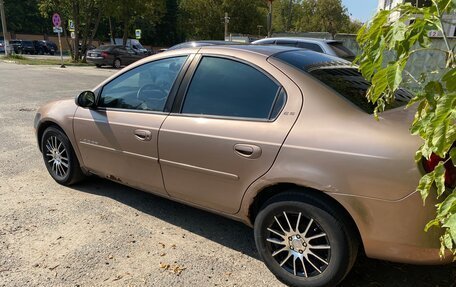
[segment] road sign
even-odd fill
[[[52,20],[54,27],[60,27],[61,25],[61,19],[59,14],[58,13],[54,13],[52,17]]]
[[[135,32],[136,39],[141,39],[141,29],[136,29]]]
[[[62,27],[53,27],[53,32],[56,33],[62,33],[63,31]]]
[[[75,31],[74,22],[73,20],[68,20],[68,31],[73,32]]]

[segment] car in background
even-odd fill
[[[105,66],[103,65],[112,66],[115,68],[119,68],[122,66],[126,66],[132,63],[145,57],[146,55],[133,50],[133,49],[119,45],[103,45],[98,48],[94,49],[88,51],[86,59],[88,63],[89,62],[93,63],[98,67]]]
[[[2,40],[0,40],[0,53],[5,53],[5,48],[4,41]]]
[[[252,42],[253,45],[271,45],[288,46],[302,48],[338,57],[344,59],[348,61],[352,61],[357,57],[351,50],[344,46],[343,42],[338,40],[331,40],[314,38],[298,37],[278,37],[276,38],[268,38]]]
[[[45,40],[34,40],[33,43],[35,47],[35,50],[37,54],[46,54],[53,55],[58,51],[57,46],[54,42]]]
[[[337,287],[353,266],[359,250],[372,258],[416,264],[441,264],[451,262],[454,257],[448,253],[443,259],[439,255],[439,232],[423,232],[423,227],[434,217],[436,200],[431,199],[424,205],[416,186],[423,174],[432,171],[441,160],[447,162],[445,184],[450,190],[456,186],[456,169],[449,158],[415,161],[415,151],[422,143],[420,137],[411,135],[409,129],[416,110],[404,108],[413,96],[405,90],[399,90],[377,122],[373,115],[375,106],[365,97],[370,85],[355,66],[340,58],[304,49],[274,46],[237,45],[233,46],[212,46],[173,50],[148,57],[112,76],[90,91],[82,92],[77,98],[48,103],[37,111],[34,126],[43,161],[51,177],[61,185],[71,185],[91,174],[242,221],[252,227],[259,256],[277,278],[291,287]],[[248,243],[254,238],[241,238]]]
[[[191,41],[178,44],[171,47],[165,50],[167,51],[179,49],[188,48],[201,47],[206,46],[227,45],[239,45],[244,43],[242,43],[229,41],[215,40],[203,40],[199,41]]]
[[[22,41],[23,40],[19,40],[15,39],[16,40],[10,40],[9,43],[11,47],[11,49],[15,54],[19,54],[21,53]]]
[[[128,47],[141,54],[141,53],[147,56],[154,54],[153,51],[150,50],[146,48],[141,44],[139,40],[135,39],[127,39],[125,47]],[[112,39],[111,42],[112,44],[119,45],[123,46],[123,39],[121,38],[116,38],[113,44]]]
[[[23,40],[21,43],[20,49],[20,53],[23,54],[32,54],[30,55],[36,54],[35,46],[33,42],[34,41]]]

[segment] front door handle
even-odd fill
[[[136,139],[140,140],[141,141],[150,141],[152,137],[152,133],[151,132],[147,130],[138,129],[134,131],[134,132]]]
[[[260,157],[262,153],[262,149],[258,146],[249,144],[236,144],[234,147],[234,149],[235,153],[243,157],[251,159],[256,159]]]

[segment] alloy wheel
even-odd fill
[[[268,232],[266,240],[273,258],[280,266],[288,272],[296,276],[307,278],[314,277],[324,272],[329,265],[331,258],[331,246],[327,235],[323,229],[315,219],[304,217],[301,212],[297,213],[289,212],[284,212],[275,216],[273,221],[267,229]]]
[[[53,173],[56,177],[63,178],[68,174],[70,166],[68,152],[65,147],[62,141],[58,137],[54,136],[50,136],[46,142],[45,148],[46,148],[45,152],[47,163],[50,167]]]

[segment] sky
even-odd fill
[[[371,18],[375,13],[378,5],[378,0],[342,0],[343,3],[345,7],[347,7],[349,13],[351,14],[351,18],[359,20],[363,22],[365,22]]]

